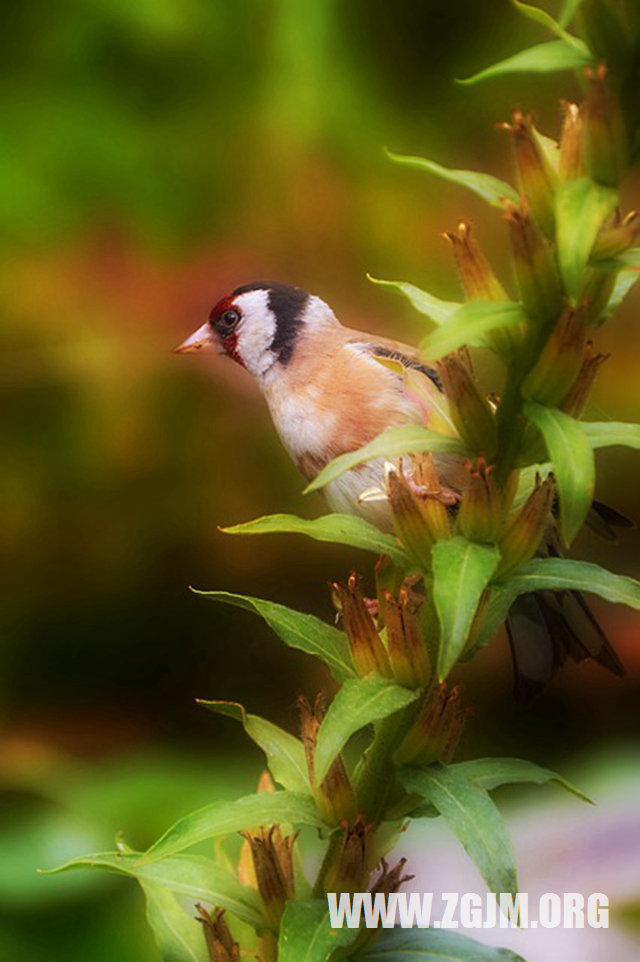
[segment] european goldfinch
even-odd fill
[[[435,418],[447,420],[447,405],[436,370],[421,361],[416,350],[408,345],[344,327],[324,300],[301,289],[281,283],[257,281],[237,288],[214,305],[208,320],[174,351],[183,354],[205,351],[229,356],[251,374],[267,402],[274,426],[293,461],[308,480],[314,478],[324,466],[340,454],[356,450],[389,427],[409,423],[429,424]],[[590,656],[618,675],[625,669],[580,595],[575,591],[522,596],[511,609],[508,625],[517,684],[526,696],[540,690],[569,653],[578,661]],[[384,489],[385,461],[381,459],[356,467],[322,489],[333,511],[359,514],[385,530],[392,530],[391,509],[385,498],[368,498],[367,492]],[[433,460],[443,491],[448,492],[452,512],[461,489],[465,470],[462,457],[438,454]],[[599,529],[611,532],[610,526],[627,526],[626,520],[611,509],[595,504]],[[401,371],[406,368],[422,376],[420,399],[407,391]]]

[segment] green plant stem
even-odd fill
[[[311,894],[315,898],[321,898],[325,893],[325,881],[326,877],[341,849],[345,833],[343,829],[335,832],[330,837],[326,851]]]
[[[393,786],[391,755],[407,728],[415,713],[415,706],[411,705],[381,722],[376,729],[374,739],[365,756],[364,766],[357,785],[358,804],[369,822],[376,825],[381,821],[390,791]]]

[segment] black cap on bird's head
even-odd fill
[[[320,321],[336,324],[336,320],[330,308],[318,298],[297,287],[277,282],[257,281],[239,287],[218,301],[210,312],[209,320],[175,350],[176,353],[190,353],[205,350],[228,355],[248,369],[254,376],[262,376],[276,361],[286,366],[292,358],[298,336],[310,322],[316,325]]]

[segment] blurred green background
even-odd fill
[[[142,962],[156,958],[133,885],[89,874],[43,879],[34,872],[83,851],[108,848],[120,828],[135,847],[149,844],[175,817],[213,798],[252,789],[261,763],[230,722],[197,710],[195,696],[234,699],[288,727],[295,725],[295,694],[329,686],[326,676],[302,655],[282,649],[266,627],[243,612],[215,607],[188,594],[188,584],[261,595],[331,618],[327,582],[370,560],[294,538],[237,539],[221,534],[217,526],[283,510],[315,516],[324,509],[320,497],[302,498],[302,482],[279,445],[250,377],[223,358],[205,362],[173,357],[170,349],[201,323],[214,301],[240,283],[265,277],[296,283],[327,299],[346,323],[417,341],[426,327],[403,303],[369,285],[364,274],[411,280],[446,298],[459,295],[442,231],[469,216],[498,270],[504,271],[506,231],[500,217],[457,189],[387,163],[382,147],[511,176],[507,136],[494,128],[516,106],[533,109],[544,132],[558,133],[560,97],[578,96],[576,81],[567,75],[456,87],[457,78],[545,37],[502,0],[396,0],[140,0],[34,1],[6,11],[1,47],[2,175],[0,182],[0,278],[5,317],[0,338],[2,456],[0,469],[2,636],[0,652],[0,943],[14,962],[84,958]],[[499,639],[463,675],[476,709],[462,752],[518,755],[568,770],[573,758],[632,745],[639,687],[638,620],[621,608],[594,606],[630,670],[623,682],[590,665],[569,668],[526,714],[514,711],[507,644]],[[592,417],[637,420],[640,409],[638,294],[598,339],[598,349],[612,353],[594,394]],[[600,497],[640,518],[637,454],[614,451],[601,460]],[[637,531],[615,548],[585,534],[575,550],[621,572],[640,576]],[[638,205],[640,183],[631,177],[627,200]]]

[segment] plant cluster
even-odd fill
[[[535,7],[515,2],[521,13],[551,30],[555,38],[485,70],[472,81],[517,71],[577,70],[585,91],[581,103],[566,103],[559,141],[542,134],[521,111],[503,126],[513,145],[517,188],[486,174],[444,168],[429,160],[392,155],[395,161],[448,179],[475,191],[503,214],[507,227],[518,296],[510,297],[464,222],[448,234],[466,299],[463,303],[446,302],[408,283],[375,281],[404,293],[418,311],[437,325],[422,344],[424,357],[437,366],[449,405],[417,371],[401,369],[406,387],[429,411],[428,423],[396,428],[330,464],[309,487],[317,490],[348,469],[375,458],[387,459],[385,488],[363,496],[388,499],[396,532],[384,533],[361,518],[334,514],[311,521],[280,514],[227,529],[232,534],[298,533],[363,549],[377,555],[374,598],[366,598],[356,574],[331,586],[338,626],[269,601],[218,591],[197,593],[256,613],[287,644],[324,661],[339,687],[332,699],[299,700],[300,732],[295,736],[233,703],[205,700],[204,707],[237,720],[265,753],[268,768],[255,794],[230,802],[216,802],[179,820],[147,852],[133,852],[122,843],[115,852],[76,859],[69,865],[107,868],[136,878],[146,893],[150,921],[165,959],[232,962],[247,953],[267,962],[326,962],[330,959],[433,959],[444,950],[455,959],[516,959],[512,953],[482,947],[456,934],[429,930],[331,930],[325,893],[393,893],[407,880],[404,858],[393,865],[386,860],[409,818],[443,817],[478,868],[491,892],[517,891],[513,850],[490,791],[503,783],[557,781],[580,796],[560,775],[517,758],[453,761],[468,710],[459,690],[448,680],[459,661],[469,659],[497,633],[517,597],[535,592],[585,591],[640,609],[640,583],[563,555],[592,511],[595,482],[594,449],[619,444],[640,448],[640,426],[580,420],[603,358],[594,344],[599,331],[639,276],[640,250],[632,246],[640,226],[639,215],[620,211],[619,181],[638,155],[639,11],[616,0],[568,0],[558,21]],[[469,348],[489,348],[504,364],[501,390],[488,396],[479,388],[468,357]],[[311,829],[320,837],[324,855],[313,879],[308,879],[301,851]],[[459,458],[463,477],[461,491],[451,490],[438,477],[438,457]],[[243,834],[239,856],[220,843],[215,858],[187,852],[199,843]],[[357,760],[348,749],[355,735],[361,740]],[[575,18],[580,35],[567,29]]]

